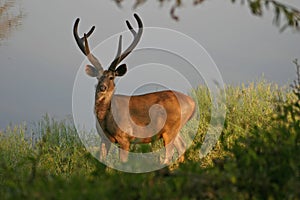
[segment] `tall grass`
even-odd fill
[[[300,199],[300,110],[299,83],[295,82],[293,92],[263,80],[257,82],[246,85],[226,87],[226,109],[227,113],[223,131],[217,144],[209,155],[204,158],[199,159],[199,150],[205,136],[210,119],[210,103],[209,93],[205,87],[200,87],[193,91],[193,96],[199,100],[199,116],[190,123],[199,123],[197,134],[191,147],[186,151],[186,162],[172,167],[171,171],[166,168],[160,171],[142,174],[129,174],[108,169],[91,156],[81,143],[73,124],[67,121],[57,121],[47,116],[37,123],[36,128],[30,129],[24,125],[9,127],[0,135],[0,199],[112,199],[116,198],[127,199],[251,199]],[[183,135],[188,134],[194,126],[188,125],[181,130]],[[138,150],[135,146],[133,150]]]

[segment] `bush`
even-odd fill
[[[291,92],[265,81],[235,87],[231,86],[226,86],[226,104],[227,114],[223,131],[219,141],[210,154],[203,159],[199,159],[199,149],[206,133],[210,118],[210,102],[209,93],[206,88],[200,87],[192,93],[195,98],[199,100],[199,121],[198,132],[192,146],[186,153],[186,162],[154,172],[141,174],[128,174],[107,168],[96,160],[81,144],[73,124],[67,120],[57,121],[46,116],[31,130],[25,125],[9,127],[0,135],[0,193],[1,199],[105,199],[246,199],[300,199],[300,79],[293,84]],[[182,130],[182,135],[187,135],[198,121],[195,119]]]

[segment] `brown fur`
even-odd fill
[[[104,159],[109,151],[112,142],[120,144],[120,160],[126,162],[131,143],[149,143],[155,139],[163,138],[166,149],[166,154],[164,163],[168,163],[172,159],[174,145],[181,155],[185,150],[185,144],[178,132],[182,127],[192,116],[195,111],[195,103],[190,97],[175,91],[164,91],[135,96],[114,95],[115,86],[114,82],[115,76],[123,76],[127,70],[126,64],[120,64],[123,59],[131,53],[138,43],[141,38],[143,30],[143,24],[138,14],[133,14],[138,24],[138,31],[135,31],[129,22],[126,23],[134,38],[132,42],[122,54],[121,49],[122,38],[120,35],[117,55],[107,70],[104,70],[100,62],[90,51],[88,43],[88,38],[93,32],[96,27],[92,27],[83,37],[79,37],[78,32],[78,25],[80,20],[78,17],[74,24],[73,31],[74,37],[80,49],[87,57],[92,65],[86,65],[85,71],[87,75],[98,78],[98,84],[96,88],[94,112],[97,119],[96,124],[97,130],[100,135],[103,131],[106,137],[102,137],[102,142],[100,150],[100,159]]]
[[[193,115],[195,108],[195,102],[190,97],[178,92],[169,90],[145,94],[136,96],[114,95],[114,86],[113,79],[109,78],[113,72],[105,71],[96,88],[104,86],[107,87],[107,91],[103,92],[96,89],[95,110],[95,114],[100,126],[104,133],[107,137],[109,141],[103,139],[104,146],[102,145],[100,157],[104,159],[110,147],[109,142],[118,143],[124,151],[120,151],[120,159],[125,162],[127,160],[127,156],[131,143],[148,143],[152,142],[154,138],[157,139],[163,138],[165,147],[167,148],[166,152],[165,163],[169,162],[172,157],[173,147],[174,145],[181,155],[184,151],[185,144],[178,133],[182,127]],[[150,114],[152,113],[152,124],[149,112],[152,105],[159,105],[166,110],[164,112],[159,107],[155,107]],[[138,132],[141,137],[136,137],[132,135]],[[153,127],[142,129],[151,123]],[[156,133],[150,133],[153,129],[159,131]],[[147,137],[147,135],[155,135],[155,137]]]

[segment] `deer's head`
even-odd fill
[[[127,68],[126,64],[120,64],[125,57],[129,55],[138,43],[142,35],[143,29],[143,25],[141,20],[137,14],[133,14],[138,24],[138,31],[136,32],[128,21],[126,21],[127,26],[131,32],[134,38],[132,42],[126,50],[122,53],[122,35],[120,35],[119,40],[117,54],[115,58],[110,65],[107,70],[104,70],[101,64],[97,58],[90,52],[88,41],[88,37],[92,34],[95,29],[94,25],[88,33],[84,33],[83,37],[78,37],[78,25],[80,20],[78,17],[76,20],[73,29],[73,33],[76,41],[83,54],[87,56],[88,60],[90,61],[92,65],[86,65],[85,70],[86,74],[92,77],[96,77],[98,79],[98,83],[96,87],[96,96],[99,98],[103,96],[110,95],[114,92],[115,85],[114,80],[116,76],[123,76],[127,72]]]

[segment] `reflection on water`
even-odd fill
[[[20,2],[17,1],[19,0],[0,0],[0,46],[4,39],[7,39],[16,28],[21,25],[21,21],[24,16],[20,7]]]

